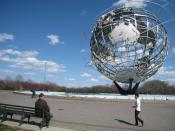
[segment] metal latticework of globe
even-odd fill
[[[91,60],[98,70],[100,72],[111,80],[116,81],[123,83],[129,83],[129,79],[133,79],[134,83],[140,82],[150,77],[155,74],[164,62],[168,51],[168,43],[166,30],[157,17],[147,11],[142,9],[130,8],[118,8],[112,10],[109,12],[103,14],[97,21],[94,27],[93,32],[90,43],[91,53]]]

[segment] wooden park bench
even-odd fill
[[[45,117],[44,117],[46,113],[43,108],[43,111],[41,113],[42,115],[40,116],[36,115],[35,111],[36,111],[34,107],[22,106],[15,105],[5,104],[0,103],[0,110],[1,122],[5,121],[6,119],[7,121],[7,116],[9,116],[10,114],[11,120],[14,114],[16,115],[20,115],[21,117],[19,126],[20,125],[22,125],[24,121],[25,118],[28,118],[28,123],[30,122],[30,118],[32,117],[36,117],[41,118],[41,122],[39,124],[41,129],[44,125],[45,121]]]

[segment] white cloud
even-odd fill
[[[12,79],[12,76],[13,78],[16,74],[17,73],[13,71],[8,69],[0,69],[0,79]]]
[[[36,51],[23,51],[25,52],[20,52],[19,56],[22,57],[27,58],[25,57],[30,58],[37,56],[39,53]]]
[[[0,42],[4,42],[8,40],[13,40],[14,38],[15,37],[11,34],[3,33],[1,34],[0,35]]]
[[[112,81],[110,79],[103,75],[100,75],[100,77],[98,77],[104,81]]]
[[[75,78],[68,78],[69,81],[75,81]]]
[[[81,77],[91,77],[91,74],[87,73],[83,73],[82,75],[81,73]]]
[[[16,73],[14,71],[6,69],[0,69],[0,75],[2,72],[3,76],[5,74],[7,74],[10,73],[8,74],[12,73]]]
[[[31,75],[29,76],[34,75],[36,74],[33,72],[24,72],[23,75],[28,75],[26,76]]]
[[[175,78],[175,69],[171,66],[167,66],[169,67],[161,67],[158,72],[157,74],[160,76],[160,75],[165,76],[166,80],[167,79]]]
[[[100,80],[93,78],[91,78],[90,81],[93,82],[98,82]]]
[[[55,35],[51,34],[47,36],[48,39],[49,37],[50,41],[49,43],[53,45],[56,45],[60,43],[60,39],[58,35]]]
[[[82,54],[83,53],[87,51],[85,49],[81,49]]]
[[[0,62],[15,62],[17,60],[9,58],[9,56],[3,56],[1,57],[0,55]]]
[[[52,73],[57,72],[64,71],[65,67],[63,65],[53,62],[54,61],[40,60],[37,57],[38,53],[39,54],[37,51],[21,51],[10,49],[6,49],[8,50],[0,50],[0,61],[4,62],[8,62],[13,63],[8,67],[27,69],[37,70],[44,71],[46,68],[46,71]]]
[[[175,83],[175,78],[173,79],[172,77],[171,79],[167,79],[168,82],[172,82]]]
[[[113,6],[121,6],[130,7],[143,8],[147,6],[146,2],[150,1],[148,0],[120,0],[118,1],[114,3],[113,2]]]
[[[51,78],[55,76],[52,74],[47,74],[46,77],[47,77]]]
[[[160,79],[158,80],[167,81],[169,83],[170,83],[174,82],[172,81],[175,80],[175,68],[171,66],[166,66],[168,67],[162,66],[164,67],[161,67],[157,73],[148,79],[149,80]]]
[[[17,50],[9,49],[5,50],[0,50],[0,56],[5,55],[13,55],[19,57],[29,58],[30,57],[34,57],[38,55],[38,52],[36,51],[25,51],[21,52]]]

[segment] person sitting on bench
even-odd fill
[[[44,94],[42,93],[39,94],[39,98],[35,103],[35,115],[40,117],[44,117],[46,125],[47,127],[49,125],[50,119],[54,116],[50,113],[50,109],[47,103],[44,99]]]

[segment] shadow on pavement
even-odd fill
[[[123,123],[129,125],[135,126],[135,124],[130,123],[130,122],[118,119],[113,119],[121,123]]]

